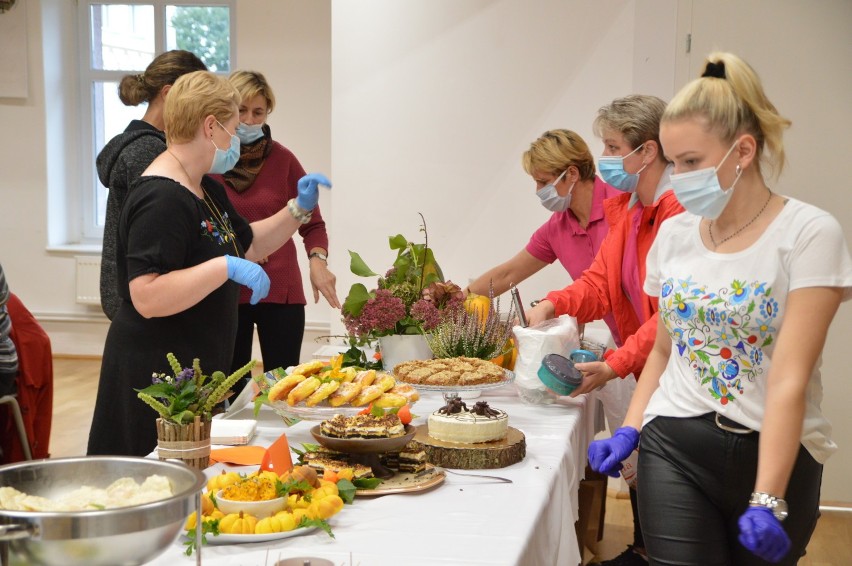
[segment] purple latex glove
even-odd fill
[[[790,550],[791,542],[781,523],[767,507],[751,506],[739,517],[738,524],[740,531],[739,540],[742,545],[757,556],[769,562],[776,563],[781,561]]]
[[[331,189],[331,182],[325,175],[318,173],[310,173],[300,178],[297,184],[298,195],[296,201],[298,207],[305,210],[311,211],[317,206],[319,198],[318,187],[321,184]]]
[[[269,278],[261,266],[256,263],[237,257],[226,255],[228,278],[238,283],[249,287],[252,291],[252,295],[250,299],[250,304],[254,305],[267,296],[270,289],[270,282]]]
[[[627,458],[637,447],[639,442],[639,433],[634,427],[620,427],[611,438],[591,442],[588,449],[588,460],[593,470],[606,474],[612,477],[618,477],[622,466],[621,462]]]

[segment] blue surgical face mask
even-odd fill
[[[716,219],[722,212],[731,198],[734,188],[742,173],[741,169],[738,165],[736,176],[731,186],[725,191],[721,188],[717,174],[718,170],[740,141],[736,140],[717,167],[710,167],[690,172],[671,175],[670,180],[676,198],[687,211],[696,215],[709,219]]]
[[[542,206],[551,211],[556,212],[562,212],[568,209],[570,205],[572,192],[575,184],[571,185],[566,196],[560,196],[557,191],[555,185],[558,184],[567,172],[567,169],[556,179],[535,192],[540,199]]]
[[[232,169],[238,161],[240,156],[240,139],[235,135],[231,133],[230,147],[226,150],[219,149],[211,138],[211,141],[216,149],[211,167],[208,172],[212,174],[223,174]],[[218,120],[217,122],[226,132],[230,133]]]
[[[264,136],[263,127],[263,123],[250,125],[240,122],[237,127],[236,134],[240,140],[241,144],[248,145],[253,143]]]
[[[640,150],[645,145],[642,144],[625,156],[600,156],[598,162],[598,169],[601,176],[604,181],[613,187],[624,192],[633,193],[638,185],[639,175],[647,166],[646,163],[636,174],[630,174],[625,171],[623,163],[624,159]]]

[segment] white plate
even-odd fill
[[[305,528],[298,528],[291,531],[263,534],[221,534],[214,536],[209,534],[206,536],[207,544],[214,545],[248,543],[264,542],[310,534],[317,530],[319,527],[307,527]]]

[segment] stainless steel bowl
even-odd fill
[[[195,510],[196,497],[207,482],[203,473],[179,463],[132,457],[100,457],[95,456],[23,462],[0,467],[0,486],[9,486],[28,494],[51,498],[59,497],[84,485],[105,488],[121,477],[131,477],[139,483],[152,474],[164,475],[171,481],[174,495],[164,500],[123,508],[75,512],[43,512],[0,510],[0,553],[5,558],[7,544],[12,565],[19,561],[28,564],[73,566],[139,565],[151,560],[172,544],[180,533],[187,516]]]

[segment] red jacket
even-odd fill
[[[656,297],[648,297],[643,291],[641,308],[645,322],[639,320],[633,306],[622,289],[622,261],[631,222],[628,205],[631,194],[626,193],[604,201],[605,216],[611,227],[592,264],[580,278],[564,289],[548,293],[546,299],[554,304],[556,317],[567,314],[575,317],[580,324],[600,319],[611,312],[624,342],[623,346],[614,351],[608,351],[604,357],[610,367],[622,378],[631,373],[638,378],[653,345],[656,335],[658,302]],[[646,270],[646,258],[649,250],[663,221],[682,212],[683,208],[676,199],[672,191],[668,190],[652,205],[644,207],[637,237],[637,245],[640,285],[644,282]]]
[[[30,444],[33,459],[48,458],[53,404],[53,373],[51,343],[48,336],[30,312],[14,294],[10,294],[7,309],[12,322],[12,331],[10,335],[15,344],[19,361],[19,374],[17,380],[18,400]],[[0,443],[2,447],[4,463],[22,461],[24,457],[10,409],[0,413],[0,429],[2,436]]]

